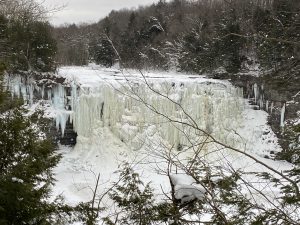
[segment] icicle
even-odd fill
[[[34,88],[33,84],[29,84],[28,87],[28,99],[29,105],[32,105],[33,103],[33,98],[34,98],[33,94]]]
[[[71,110],[75,111],[73,110],[75,110],[75,105],[77,98],[77,87],[74,82],[71,84]]]
[[[96,89],[88,91],[84,90],[75,97],[75,86],[72,92],[73,110],[74,112],[71,117],[75,129],[79,136],[89,137],[101,126],[107,127],[118,137],[126,142],[139,133],[143,133],[148,126],[155,124],[157,131],[170,143],[179,144],[189,144],[184,135],[180,135],[178,129],[164,118],[154,113],[147,107],[139,101],[134,100],[134,96],[130,97],[121,93],[126,93],[127,87],[121,88],[120,93],[116,92],[110,85],[103,83]],[[233,130],[239,124],[239,120],[243,106],[242,94],[241,90],[231,87],[221,87],[217,84],[211,86],[204,83],[196,84],[198,83],[187,83],[181,88],[179,83],[174,85],[181,89],[171,88],[171,83],[155,83],[155,88],[162,93],[166,92],[176,101],[180,101],[183,108],[187,109],[189,115],[197,120],[198,126],[210,132],[215,132],[216,135],[222,133],[224,127],[232,127]],[[182,112],[178,106],[165,98],[154,93],[144,84],[140,84],[134,88],[139,96],[158,111],[175,119],[191,122],[187,116]],[[232,121],[232,116],[236,117],[237,121]],[[234,142],[231,136],[227,141]]]
[[[285,112],[286,108],[286,104],[284,103],[282,108],[281,111],[280,126],[283,127],[284,127]]]
[[[45,88],[43,84],[40,90],[42,99],[44,99],[44,93],[45,89],[44,91]]]
[[[265,108],[268,113],[269,107],[269,101],[267,99],[266,103],[266,107]]]
[[[22,97],[25,103],[27,103],[28,100],[27,89],[26,85],[25,85],[21,83],[19,83],[21,92]],[[19,82],[23,82],[21,80],[21,77],[19,81]]]
[[[64,137],[64,134],[67,122],[69,118],[69,113],[66,111],[61,111],[63,112],[58,112],[55,119],[56,119],[56,129],[59,130],[59,127],[61,129],[62,137]]]
[[[274,105],[274,103],[272,101],[271,104],[270,110],[271,114],[273,113]]]
[[[264,104],[262,97],[261,95],[259,102],[260,108],[262,111]]]
[[[57,84],[53,89],[53,95],[52,102],[53,106],[56,111],[56,127],[57,129],[61,128],[62,136],[64,135],[65,128],[68,120],[69,118],[70,112],[66,110],[65,90],[63,85],[59,84]]]
[[[258,95],[259,93],[257,84],[255,83],[253,86],[254,95],[254,99],[255,103],[257,103]]]
[[[65,107],[64,91],[64,87],[60,84],[59,84],[53,88],[53,95],[52,102],[55,109],[64,109]]]
[[[47,89],[47,96],[49,101],[53,100],[52,99],[52,93],[50,88],[48,91]]]
[[[19,99],[20,97],[20,92],[21,86],[20,88],[21,83],[19,82],[15,82],[17,83],[14,83],[13,91],[11,93],[12,97],[14,97],[14,95],[18,97]]]

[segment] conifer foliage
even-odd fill
[[[144,185],[138,174],[131,168],[129,164],[125,164],[120,171],[120,175],[121,179],[114,189],[110,192],[110,196],[112,200],[116,203],[120,210],[120,218],[115,222],[109,218],[105,218],[106,223],[111,225],[114,224],[152,224],[156,220],[156,216],[154,208],[154,196],[153,191],[150,187],[150,184]]]
[[[29,120],[23,117],[21,109],[16,109],[8,112],[1,116],[0,123],[0,168],[1,172],[0,177],[0,224],[46,224],[47,220],[51,212],[51,208],[47,200],[50,192],[49,188],[53,181],[51,169],[58,163],[58,156],[54,154],[54,147],[50,141],[39,138],[38,131],[35,130]]]

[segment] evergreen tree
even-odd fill
[[[28,24],[24,24],[19,21],[12,21],[9,27],[8,35],[9,41],[9,46],[11,46],[11,59],[13,67],[12,70],[35,70],[43,72],[48,71],[53,71],[55,68],[54,60],[54,56],[56,52],[56,44],[55,40],[51,37],[50,28],[49,24],[43,22],[35,21]]]
[[[51,170],[57,163],[59,157],[55,155],[52,143],[48,140],[40,138],[38,132],[32,126],[29,120],[23,117],[21,109],[16,109],[2,114],[0,121],[0,172],[0,224],[50,224],[49,219],[53,209],[47,201],[50,191],[50,186],[53,182],[53,178]]]
[[[52,71],[56,68],[55,67],[54,57],[56,53],[56,42],[52,37],[50,25],[48,23],[40,22],[36,22],[32,24],[32,40],[31,47],[33,52],[33,56],[31,60],[31,64],[32,64],[34,69],[38,71],[46,72],[47,71]]]
[[[94,40],[94,41],[90,43],[89,49],[90,55],[94,61],[98,64],[102,65],[106,67],[110,67],[113,65],[116,58],[115,51],[111,43],[107,38],[105,38],[98,40]]]
[[[286,1],[282,0],[275,0],[271,9],[263,9],[258,7],[255,11],[254,16],[254,26],[257,33],[257,40],[256,40],[260,64],[266,69],[272,69],[278,70],[281,66],[288,70],[295,65],[299,59],[297,59],[297,50],[299,50],[299,46],[293,43],[299,42],[300,38],[300,33],[298,25],[300,19],[299,12],[295,11],[295,6],[300,6],[296,1],[290,0]]]
[[[163,53],[163,47],[162,42],[164,38],[165,30],[162,25],[160,21],[155,17],[151,17],[146,21],[145,21],[140,31],[140,36],[136,38],[138,38],[138,45],[142,47],[139,48],[139,55],[141,59],[141,66],[145,68],[151,68],[158,69],[160,68],[167,69],[167,64],[168,64],[166,56]]]
[[[238,72],[241,67],[240,51],[242,47],[242,43],[241,37],[237,36],[241,34],[240,27],[236,14],[235,9],[231,8],[225,12],[223,19],[221,19],[219,26],[219,36],[220,40],[215,47],[218,51],[218,54],[220,62],[225,68],[227,72],[234,73]]]
[[[8,38],[7,34],[8,30],[8,22],[7,18],[3,15],[0,14],[0,63],[2,64],[8,59],[6,59],[8,55],[9,50],[8,47]]]
[[[7,17],[8,16],[0,13],[0,51],[1,49],[0,58],[1,61],[6,61],[9,66],[7,69],[14,71],[21,70],[25,71],[32,70],[44,72],[47,71],[55,71],[54,55],[56,54],[56,43],[51,34],[50,26],[47,22],[41,21],[37,21],[32,19],[20,20],[13,17],[8,19]]]
[[[182,70],[200,73],[212,71],[216,67],[215,62],[216,64],[217,53],[215,47],[215,42],[211,36],[211,32],[212,32],[207,20],[203,20],[205,21],[196,23],[194,27],[191,32],[184,36],[183,41],[183,46],[180,51],[181,53],[179,59],[179,65]]]
[[[123,34],[122,35],[121,40],[122,46],[120,52],[121,59],[123,60],[123,64],[130,67],[137,67],[140,65],[141,57],[140,59],[139,48],[139,41],[140,35],[138,25],[138,19],[136,13],[132,12],[130,15],[127,27]]]
[[[55,148],[52,142],[46,138],[41,134],[41,130],[38,124],[33,124],[30,118],[24,117],[24,110],[20,108],[22,100],[12,100],[10,93],[4,92],[1,83],[0,92],[0,224],[53,224],[53,214],[57,206],[50,204],[47,200],[50,193],[50,187],[54,180],[51,169],[58,163],[59,156],[54,152]],[[4,70],[27,70],[34,69],[40,71],[47,71],[55,69],[52,56],[55,54],[55,42],[51,37],[49,24],[36,20],[30,10],[27,12],[27,5],[34,2],[24,1],[22,7],[19,8],[18,2],[13,1],[3,2],[2,0],[1,4],[16,4],[14,13],[10,15],[0,13],[0,79],[2,80]],[[38,9],[38,5],[30,5],[32,10]]]
[[[19,107],[23,104],[22,100],[11,100],[11,95],[3,90],[1,85],[0,90],[0,189],[0,225],[19,224],[53,224],[55,217],[52,215],[58,215],[58,205],[50,203],[47,201],[50,193],[50,188],[54,180],[51,169],[58,163],[59,157],[55,152],[54,142],[39,133],[44,129],[41,125],[41,118],[35,114],[31,115],[34,119],[34,125],[32,119],[23,117],[24,110]],[[5,66],[0,69],[0,77],[2,78]],[[45,127],[50,125],[43,122]]]
[[[114,223],[112,219],[108,218],[105,219],[106,223],[111,225],[114,224],[143,225],[152,224],[152,222],[156,220],[155,211],[153,207],[154,204],[153,191],[148,183],[146,186],[140,179],[138,173],[134,172],[132,168],[127,164],[125,164],[120,172],[121,182],[116,185],[114,190],[110,194],[111,199],[116,203],[118,207],[121,211],[121,217],[118,218],[117,223]]]

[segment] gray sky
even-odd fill
[[[112,10],[116,10],[124,8],[136,8],[141,5],[148,5],[154,2],[158,2],[160,0],[38,0],[43,1],[45,6],[49,8],[55,8],[65,5],[65,8],[62,10],[53,14],[50,19],[50,22],[55,25],[60,25],[66,23],[96,22],[100,19],[105,17]]]

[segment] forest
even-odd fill
[[[53,27],[48,21],[49,10],[34,0],[0,0],[0,122],[0,225],[39,224],[111,224],[165,224],[180,225],[185,224],[250,225],[270,224],[295,225],[299,224],[300,192],[300,123],[287,124],[284,131],[269,116],[269,122],[277,135],[284,150],[273,157],[274,161],[287,160],[292,166],[288,171],[280,171],[269,167],[263,159],[256,158],[249,154],[220,142],[209,133],[194,125],[188,114],[188,126],[205,137],[205,141],[210,141],[225,149],[229,149],[253,160],[270,171],[254,174],[263,183],[271,184],[280,193],[274,201],[268,196],[245,181],[243,172],[233,169],[228,172],[217,166],[212,166],[197,155],[182,161],[169,152],[158,156],[169,163],[164,175],[168,177],[171,189],[169,193],[164,193],[163,199],[157,201],[154,190],[149,183],[143,181],[141,177],[130,164],[124,163],[116,173],[120,178],[99,196],[97,196],[100,175],[95,175],[96,183],[92,190],[93,195],[90,201],[71,206],[66,204],[62,196],[57,196],[53,201],[51,190],[55,182],[53,170],[58,164],[62,157],[57,151],[59,147],[53,121],[44,117],[40,110],[29,114],[22,98],[12,98],[5,84],[7,76],[17,74],[28,82],[30,76],[37,77],[41,80],[51,77],[63,66],[86,66],[90,64],[96,64],[106,68],[129,69],[152,71],[174,71],[196,75],[206,75],[211,78],[220,79],[230,79],[234,84],[253,81],[246,80],[251,73],[254,77],[262,76],[263,82],[268,83],[284,97],[278,98],[288,110],[287,118],[293,121],[299,117],[300,75],[300,0],[165,0],[135,9],[113,10],[104,18],[93,24],[67,24]],[[179,178],[172,174],[175,168],[184,172],[198,184],[202,185],[192,199],[184,201],[176,188],[179,183]],[[115,205],[114,211],[101,202],[108,197]],[[256,202],[256,198],[266,198],[269,209]],[[182,146],[177,145],[177,151],[182,152]],[[148,89],[156,91],[146,82]],[[185,113],[181,105],[175,105]],[[170,122],[173,118],[164,115]]]
[[[57,62],[61,64],[84,65],[92,61],[109,67],[121,58],[124,67],[147,68],[164,70],[173,69],[199,74],[223,69],[226,73],[236,73],[242,71],[253,70],[259,68],[264,71],[283,69],[289,71],[297,66],[299,57],[299,10],[299,1],[295,0],[283,1],[255,0],[235,1],[221,1],[217,0],[189,1],[176,0],[170,2],[162,1],[147,7],[141,7],[136,10],[129,10],[113,11],[106,17],[95,24],[67,25],[54,28],[54,34],[60,50],[57,56]],[[112,42],[119,55],[117,55],[110,42]]]

